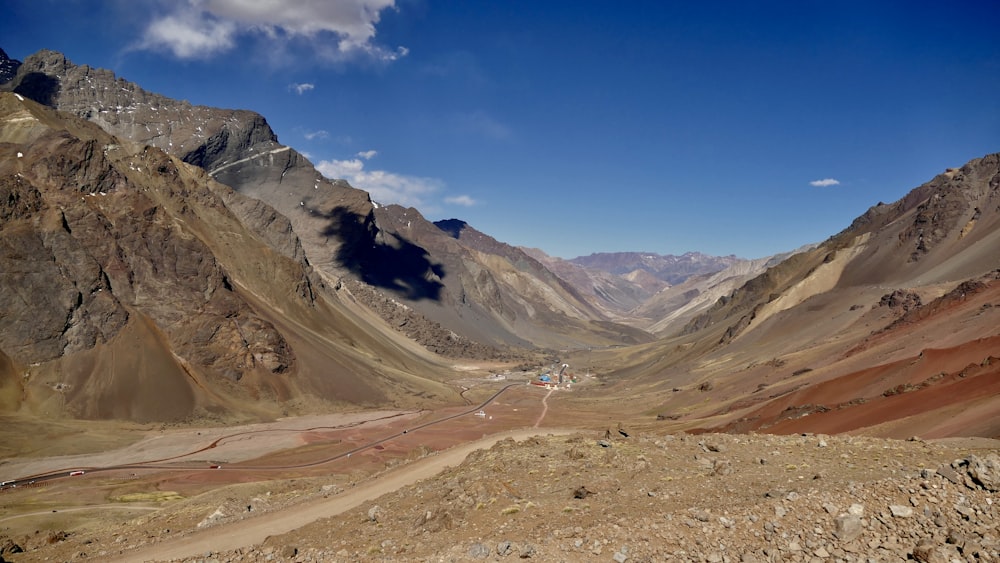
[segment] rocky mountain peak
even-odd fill
[[[249,149],[266,150],[274,148],[278,139],[263,117],[255,112],[243,110],[229,110],[197,106],[147,91],[135,84],[118,77],[112,71],[74,64],[60,52],[43,50],[28,56],[6,88],[26,97],[96,123],[112,134],[162,149],[189,162],[210,170],[237,160]]]
[[[9,58],[7,54],[0,48],[0,84],[3,84],[11,80],[16,74],[17,70],[21,64],[19,61]]]

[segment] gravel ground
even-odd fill
[[[1000,561],[1000,496],[1000,456],[995,441],[953,440],[936,442],[814,435],[639,435],[618,427],[607,432],[501,441],[488,450],[476,450],[462,463],[430,478],[381,496],[333,518],[322,519],[258,545],[227,552],[212,552],[187,561],[226,562],[291,561],[475,561],[479,560],[748,562],[753,561]],[[73,536],[30,547],[25,554],[3,553],[10,561],[87,560],[87,553],[109,555],[141,543],[134,531],[160,525],[170,508],[132,520],[133,529],[82,538]],[[234,488],[232,506],[257,503],[260,511],[294,509],[292,489],[274,494],[275,502],[253,501],[268,493],[253,488],[244,500]],[[322,479],[302,480],[298,496],[337,495],[345,483],[324,487]],[[225,531],[226,518],[210,521],[218,507],[206,506],[198,523]]]

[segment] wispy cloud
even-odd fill
[[[298,95],[302,95],[304,93],[315,89],[315,85],[311,83],[293,83],[289,85],[289,90],[296,92]]]
[[[369,150],[367,151],[360,151],[355,155],[366,160],[370,160],[378,154],[376,150]]]
[[[395,0],[299,0],[292,2],[248,0],[179,0],[154,4],[165,8],[165,12],[156,15],[145,29],[140,40],[132,47],[142,50],[166,51],[181,59],[210,58],[235,47],[237,36],[252,36],[283,45],[291,40],[305,39],[319,57],[335,62],[365,59],[386,63],[408,55],[407,47],[388,48],[375,42],[376,27],[384,10],[395,8]]]
[[[352,186],[368,191],[374,201],[387,204],[393,203],[405,206],[427,208],[429,197],[443,189],[444,184],[440,179],[420,177],[394,173],[382,170],[366,170],[364,159],[371,158],[362,156],[367,154],[376,155],[375,151],[367,151],[359,153],[359,157],[345,160],[323,160],[315,167],[325,176],[332,179],[346,179]]]
[[[839,185],[841,181],[831,178],[826,178],[824,179],[816,180],[809,182],[811,186],[818,187],[825,187]]]
[[[463,195],[447,197],[444,199],[445,203],[449,204],[462,206],[467,207],[471,207],[477,205],[478,202],[471,197],[463,194]]]
[[[324,130],[318,130],[316,131],[311,131],[303,133],[304,138],[308,140],[325,139],[329,138],[329,133]]]

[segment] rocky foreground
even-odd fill
[[[225,553],[208,553],[191,561],[232,562],[287,561],[492,561],[528,559],[538,561],[675,561],[718,562],[783,561],[919,561],[931,563],[959,561],[1000,561],[1000,457],[995,440],[933,442],[916,439],[897,441],[848,436],[692,435],[637,434],[620,428],[601,434],[536,437],[523,442],[503,441],[489,450],[475,451],[464,463],[431,479],[386,495],[337,518],[321,520],[286,535],[269,538],[264,545]],[[182,541],[184,532],[153,540],[166,522],[176,522],[169,502],[160,512],[132,521],[130,528],[110,531],[108,537],[65,538],[62,550],[49,546],[21,554],[3,553],[10,561],[88,559],[87,553],[113,557],[144,541]],[[303,499],[332,491],[310,480]],[[203,518],[219,511],[218,506],[204,506]],[[250,504],[234,497],[232,504]]]

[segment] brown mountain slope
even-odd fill
[[[637,317],[650,320],[646,328],[655,334],[668,335],[675,333],[696,316],[710,308],[721,297],[728,295],[734,290],[772,266],[774,266],[795,253],[787,253],[769,257],[740,261],[716,273],[689,277],[682,283],[663,290],[646,300],[630,313]]]
[[[217,180],[244,194],[265,202],[288,218],[301,241],[313,266],[340,276],[346,271],[338,257],[349,253],[360,237],[373,240],[376,233],[370,215],[372,207],[366,192],[352,188],[344,182],[331,182],[321,176],[301,154],[279,143],[263,116],[251,111],[214,108],[171,99],[145,90],[135,84],[116,77],[112,71],[72,63],[61,53],[43,50],[28,57],[6,89],[95,123],[115,136],[159,148],[187,162],[205,169]]]
[[[785,367],[784,380],[761,394],[776,397],[757,407],[744,411],[740,419],[727,427],[731,429],[764,429],[770,432],[813,432],[834,433],[864,430],[902,439],[912,435],[939,437],[959,435],[1000,436],[1000,359],[1000,337],[995,328],[1000,320],[1000,312],[994,310],[1000,302],[1000,271],[971,283],[966,283],[925,305],[912,308],[862,340],[858,345],[828,360],[828,365],[819,364],[808,373],[810,385],[802,385],[793,374],[798,370],[791,363]]]
[[[448,326],[466,324],[468,333],[485,342],[554,348],[574,348],[649,341],[649,336],[640,330],[610,322],[604,314],[585,299],[572,287],[521,250],[493,239],[459,220],[430,223],[415,209],[391,205],[375,210],[378,223],[385,233],[411,243],[427,252],[427,259],[436,264],[429,280],[440,284],[440,299],[412,304],[428,316]]]
[[[904,419],[932,435],[996,435],[998,428],[984,421],[997,413],[1000,396],[992,391],[989,369],[974,383],[928,385],[916,398],[951,393],[953,401],[915,402],[899,411],[888,408],[910,400],[879,395],[891,387],[919,385],[933,377],[953,378],[968,365],[979,365],[993,355],[977,342],[995,347],[1000,325],[994,271],[1000,261],[1000,155],[990,155],[939,176],[893,204],[875,206],[846,229],[814,249],[796,254],[719,299],[708,311],[690,321],[683,333],[647,346],[626,351],[610,351],[584,359],[607,372],[605,393],[639,393],[636,405],[650,416],[660,414],[687,428],[765,428],[791,432],[804,428],[875,433],[896,436],[905,429]],[[894,375],[863,392],[857,385],[885,366],[905,366],[933,350],[940,350],[954,361],[937,372],[887,367]],[[826,426],[811,426],[809,420],[839,420]],[[819,406],[842,413],[811,414]],[[889,413],[880,418],[861,414],[867,410]],[[959,411],[968,414],[964,424],[955,425]]]
[[[493,310],[492,297],[479,291],[475,278],[457,275],[463,268],[449,267],[445,275],[456,275],[442,284],[440,265],[445,260],[460,266],[458,258],[438,256],[442,247],[427,250],[408,238],[387,219],[389,231],[384,233],[367,193],[350,187],[346,182],[328,180],[318,173],[307,159],[289,147],[281,145],[263,117],[253,112],[196,106],[154,94],[114,76],[110,71],[75,65],[58,52],[41,51],[25,59],[13,81],[3,87],[94,122],[113,134],[157,147],[208,171],[212,177],[248,196],[262,200],[288,218],[310,263],[333,284],[343,278],[362,281],[371,288],[359,288],[355,295],[392,322],[398,321],[398,310],[382,306],[388,300],[396,300],[408,307],[407,324],[421,328],[407,332],[421,343],[441,353],[460,356],[471,354],[493,356],[499,352],[466,343],[470,338],[491,345],[524,345],[538,337],[540,345],[571,345],[575,341],[601,343],[618,338],[619,329],[606,323],[585,304],[576,303],[572,325],[545,322],[546,316],[520,315],[515,327]],[[557,301],[564,300],[557,281],[544,272],[535,282],[551,287]],[[463,316],[450,311],[459,299],[477,311]],[[456,346],[443,345],[448,330],[460,337]],[[540,304],[543,311],[551,307],[565,309],[565,303]],[[623,341],[635,341],[631,328]],[[548,339],[554,328],[557,336]]]
[[[320,404],[415,404],[430,396],[453,397],[448,388],[418,375],[442,370],[403,339],[386,338],[375,320],[341,306],[303,258],[285,219],[210,179],[202,170],[184,164],[158,150],[117,140],[95,126],[48,109],[13,93],[0,95],[0,214],[0,259],[2,263],[0,349],[9,360],[3,389],[20,389],[19,408],[49,416],[173,420],[212,413],[240,417],[273,416],[288,408],[314,408]],[[235,207],[263,219],[248,227],[232,212]]]

